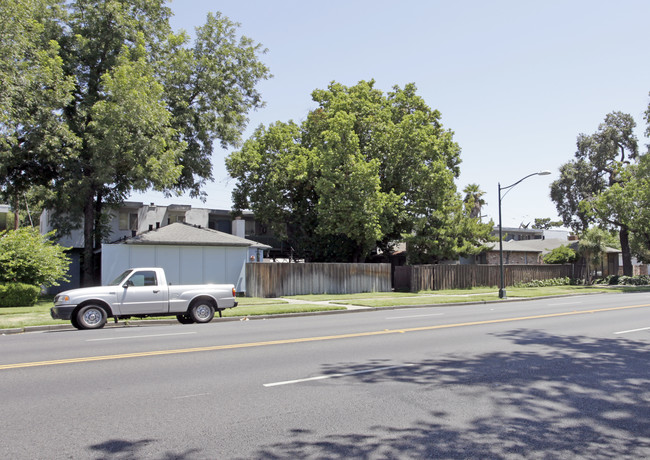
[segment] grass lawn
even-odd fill
[[[279,299],[270,299],[238,297],[239,306],[222,312],[224,317],[232,317],[277,314],[297,313],[330,310],[344,310],[344,307],[289,303],[288,301]],[[29,326],[35,326],[65,324],[70,325],[69,321],[51,319],[50,309],[53,305],[52,296],[41,300],[35,305],[31,307],[10,307],[0,308],[0,329],[22,328]],[[174,317],[166,317],[148,318],[151,319],[169,319]],[[135,318],[130,321],[139,320]]]
[[[386,292],[364,293],[349,295],[316,295],[294,296],[289,298],[306,301],[317,301],[328,300],[332,303],[371,307],[383,307],[407,305],[424,305],[499,300],[497,287],[480,287],[479,288],[435,291],[421,291],[417,293],[406,293]],[[510,287],[506,289],[508,298],[524,298],[572,294],[606,292],[616,289],[597,286],[552,286],[554,287],[530,288],[518,288]],[[650,290],[650,286],[645,288]]]
[[[53,299],[50,297],[43,298],[35,305],[31,307],[6,307],[0,308],[0,329],[16,328],[20,328],[28,326],[62,324],[69,324],[69,321],[57,320],[53,320],[50,315],[50,309],[53,305]]]
[[[498,300],[498,289],[494,287],[483,287],[475,289],[431,291],[424,291],[416,293],[400,292],[382,292],[341,295],[306,295],[286,297],[290,300],[238,297],[239,306],[222,312],[225,317],[243,317],[261,315],[284,314],[345,309],[344,305],[353,305],[369,307],[383,307],[409,305],[423,305]],[[51,297],[41,299],[34,307],[0,308],[0,329],[17,328],[40,325],[69,324],[69,321],[53,320],[50,316],[50,309],[53,305]],[[650,292],[650,286],[556,286],[539,288],[507,288],[507,295],[509,299],[572,294],[607,292]],[[329,301],[329,305],[314,303]],[[174,317],[159,317],[167,319]]]

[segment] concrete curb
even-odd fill
[[[332,310],[309,312],[287,313],[268,315],[241,316],[214,318],[211,322],[224,322],[245,321],[278,319],[282,318],[360,313],[387,310],[439,307],[446,307],[503,303],[512,302],[521,302],[548,299],[603,294],[601,291],[596,293],[582,293],[524,298],[516,298],[482,301],[457,302],[437,304],[400,305],[381,307],[368,307],[340,310]],[[59,324],[57,325],[29,326],[20,328],[0,329],[0,335],[9,335],[33,332],[73,331],[77,329],[70,324]],[[128,320],[115,323],[110,320],[104,328],[122,328],[180,324],[174,319],[163,319],[159,320]],[[344,306],[335,304],[328,304],[332,306]]]

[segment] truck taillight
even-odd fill
[[[236,297],[236,291],[234,287],[232,289],[232,296],[235,297]]]

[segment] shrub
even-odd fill
[[[22,283],[47,287],[58,284],[60,280],[68,281],[67,273],[70,260],[65,253],[66,248],[54,243],[51,239],[54,232],[42,236],[37,229],[26,227],[0,232],[0,283]]]
[[[0,307],[7,307],[30,306],[35,305],[38,300],[41,290],[39,286],[20,283],[11,283],[7,284],[0,284]]]
[[[577,254],[574,250],[567,246],[562,245],[562,246],[556,248],[551,251],[543,257],[544,263],[549,264],[562,264],[571,263],[575,262],[577,258]]]
[[[650,276],[648,275],[627,276],[623,275],[610,275],[602,279],[597,280],[596,283],[600,284],[619,285],[650,285]]]
[[[575,285],[580,284],[580,280],[572,279],[568,277],[559,277],[561,278],[556,278],[541,280],[534,280],[527,282],[518,283],[513,286],[516,287],[521,288],[536,287],[562,286],[565,285]]]

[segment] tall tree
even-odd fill
[[[57,176],[64,158],[76,155],[78,140],[67,126],[62,109],[73,100],[74,79],[66,73],[59,43],[55,40],[62,32],[61,25],[66,16],[61,2],[41,0],[26,0],[4,1],[0,2],[0,104],[0,195],[4,201],[12,204],[15,218],[14,228],[19,227],[19,217],[26,195],[34,185],[46,185]]]
[[[623,223],[630,233],[630,245],[631,251],[639,260],[650,261],[650,154],[645,154],[640,156],[638,164],[628,165],[621,175],[625,178],[625,185],[616,184],[599,194],[593,203],[593,207],[597,210],[599,214],[609,216],[609,220],[613,220]]]
[[[469,184],[462,190],[465,195],[463,200],[466,206],[469,210],[469,217],[474,218],[481,218],[481,210],[484,205],[485,207],[486,201],[482,198],[486,193],[482,190],[478,184]]]
[[[237,210],[251,209],[280,235],[288,239],[297,256],[313,260],[362,260],[376,246],[386,251],[405,234],[426,230],[428,234],[419,235],[428,240],[442,233],[457,236],[466,216],[462,212],[462,202],[453,182],[459,175],[460,149],[453,139],[453,133],[442,127],[439,112],[431,109],[416,93],[415,85],[410,84],[386,94],[374,87],[374,81],[363,81],[349,88],[333,81],[326,90],[315,90],[311,96],[318,105],[301,125],[279,122],[267,127],[260,127],[241,149],[228,157],[226,164],[230,175],[238,180],[232,199]],[[453,256],[469,247],[457,244],[453,237],[443,241],[450,245],[436,244],[421,247],[431,257]],[[429,216],[447,207],[456,209],[456,204],[460,205],[454,219],[425,222]],[[477,243],[481,237],[478,231],[470,240]]]
[[[48,186],[47,203],[54,208],[57,227],[64,232],[82,225],[85,243],[83,260],[84,283],[92,282],[94,251],[105,236],[107,214],[135,190],[157,189],[172,193],[188,191],[194,196],[201,196],[201,187],[212,178],[211,153],[215,140],[224,145],[238,145],[248,111],[263,104],[255,87],[260,80],[269,77],[268,70],[259,60],[262,46],[236,34],[237,25],[219,14],[209,14],[205,25],[198,28],[193,46],[185,33],[173,34],[169,24],[171,12],[163,0],[77,0],[65,6],[54,0],[42,0],[47,15],[34,10],[25,11],[43,23],[42,31],[26,42],[38,50],[47,42],[65,84],[65,97],[45,111],[56,119],[56,126],[71,134],[71,141],[53,132],[44,137],[48,150],[35,156],[39,161],[51,167],[29,176],[28,185],[44,184]],[[18,171],[29,171],[31,158],[0,165]],[[19,10],[24,0],[5,0],[8,5]],[[17,92],[23,95],[28,88],[17,86]],[[46,41],[43,37],[47,32],[53,40]]]
[[[627,180],[624,171],[627,165],[637,160],[638,154],[638,142],[634,132],[636,124],[631,116],[620,112],[614,112],[607,115],[604,122],[600,124],[597,132],[592,135],[578,135],[575,160],[562,166],[560,170],[560,178],[551,185],[551,196],[565,225],[570,226],[579,233],[585,230],[591,222],[599,221],[613,228],[617,228],[619,232],[623,261],[623,270],[626,275],[631,275],[632,271],[629,228],[627,224],[603,207],[594,206],[597,196],[615,185],[625,187]]]

